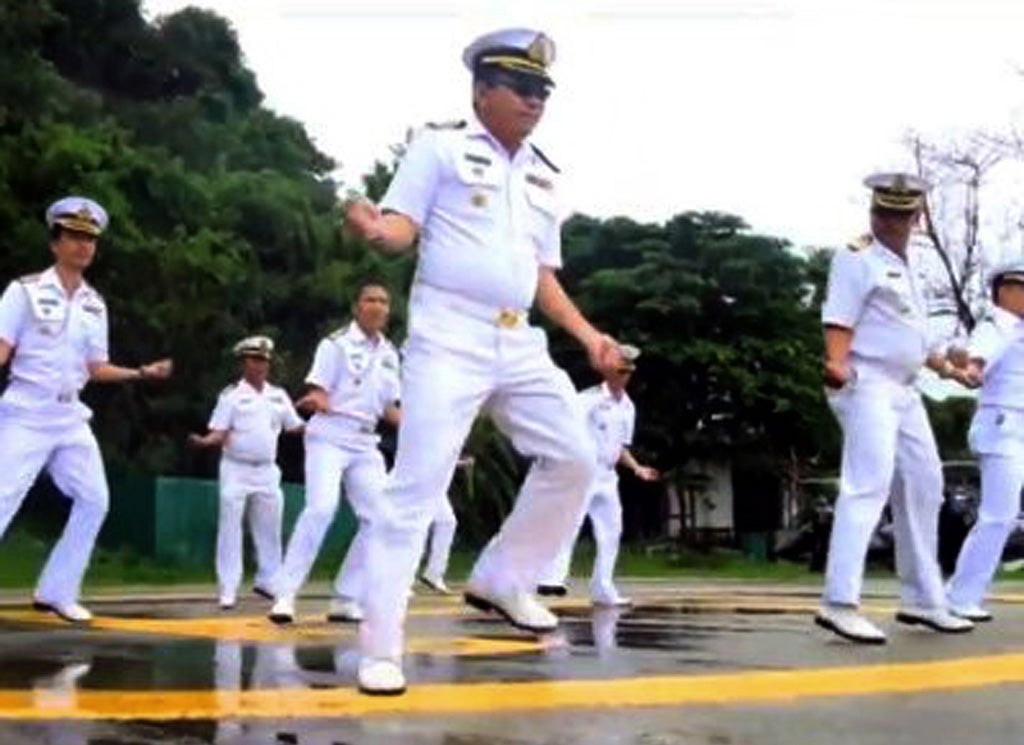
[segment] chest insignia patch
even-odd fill
[[[527,174],[525,178],[528,183],[546,191],[551,191],[553,187],[552,183],[549,179],[533,174]]]

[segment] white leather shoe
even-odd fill
[[[836,634],[841,637],[851,641],[863,644],[883,644],[887,641],[884,632],[859,613],[855,608],[825,604],[820,607],[814,618],[815,624]]]
[[[268,615],[269,620],[276,624],[281,625],[289,624],[294,621],[295,613],[295,609],[294,598],[289,596],[281,596],[276,599]]]
[[[894,619],[899,623],[909,625],[920,625],[941,633],[955,634],[968,632],[974,629],[974,624],[969,620],[952,614],[944,608],[923,608],[908,606],[899,608]]]
[[[406,681],[400,663],[394,659],[384,658],[364,658],[359,661],[358,672],[358,687],[361,692],[368,695],[387,696],[400,695],[406,691]]]
[[[503,593],[498,593],[482,588],[469,585],[463,595],[466,603],[479,610],[496,612],[515,627],[536,633],[545,633],[553,631],[558,627],[558,618],[531,595],[522,591],[514,591]]]
[[[33,608],[38,611],[52,613],[70,623],[86,623],[93,620],[93,615],[90,611],[80,604],[76,602],[49,602],[38,599],[33,600]]]
[[[972,605],[968,606],[950,606],[949,611],[952,615],[962,619],[965,619],[975,623],[981,623],[988,622],[993,620],[993,614],[979,605]]]
[[[230,594],[221,594],[218,601],[219,607],[223,610],[229,610],[235,607],[237,600],[235,596]]]
[[[356,601],[340,596],[331,599],[326,616],[328,622],[339,623],[357,623],[363,620],[363,612],[360,606]]]
[[[437,577],[431,577],[425,574],[424,574],[419,577],[420,582],[433,592],[442,595],[451,595],[451,590],[446,584],[443,578]]]

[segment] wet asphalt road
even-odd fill
[[[120,745],[131,743],[405,743],[426,745],[628,743],[637,745],[775,743],[1018,743],[1024,741],[1024,587],[1001,585],[995,621],[966,636],[946,637],[896,626],[891,620],[895,604],[886,584],[876,585],[867,610],[891,632],[889,645],[868,649],[833,640],[810,624],[815,588],[658,582],[627,585],[637,603],[632,610],[594,610],[577,598],[554,603],[563,621],[561,631],[540,639],[511,630],[490,617],[463,608],[458,598],[417,597],[412,606],[408,668],[411,689],[406,696],[386,699],[362,697],[353,691],[355,628],[324,622],[325,598],[311,597],[301,602],[299,623],[283,630],[264,620],[267,602],[252,598],[226,614],[204,598],[107,599],[90,603],[98,619],[90,628],[75,628],[11,602],[0,605],[0,743]]]

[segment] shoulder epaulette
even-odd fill
[[[468,123],[464,120],[448,120],[450,121],[438,122],[429,122],[425,124],[425,129],[436,130],[457,130],[465,128]]]
[[[560,169],[556,166],[553,163],[543,152],[539,147],[531,143],[530,146],[537,157],[555,173],[561,173]]]
[[[42,273],[34,273],[32,274],[28,274],[18,278],[18,282],[22,284],[34,284],[38,282],[42,275]]]
[[[857,252],[869,247],[873,241],[873,237],[869,232],[856,237],[847,243],[847,248],[852,251]]]
[[[229,393],[237,387],[238,383],[236,382],[232,382],[223,389],[219,395],[223,396]]]
[[[344,335],[348,329],[348,324],[346,324],[329,333],[327,337],[330,341],[335,341]]]
[[[94,300],[105,306],[105,302],[101,294],[92,286],[88,284],[83,284],[83,288],[90,297]]]

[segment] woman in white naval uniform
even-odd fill
[[[372,527],[366,617],[360,629],[359,689],[369,694],[399,694],[406,688],[401,662],[408,589],[412,584],[428,526],[438,508],[473,420],[482,409],[491,414],[519,451],[533,458],[533,467],[505,524],[481,555],[467,584],[466,600],[477,607],[494,611],[520,628],[540,633],[555,629],[558,619],[532,595],[540,573],[574,529],[594,468],[594,455],[570,380],[551,360],[543,331],[526,323],[534,298],[542,312],[580,341],[600,371],[614,369],[622,362],[615,341],[592,327],[566,295],[554,272],[560,265],[560,222],[556,200],[558,169],[527,139],[540,118],[553,83],[547,71],[555,50],[548,36],[528,29],[511,29],[481,36],[464,51],[463,60],[473,73],[474,118],[466,125],[426,131],[412,141],[379,208],[363,200],[347,206],[346,227],[381,250],[399,253],[418,243],[418,263],[411,291],[409,335],[403,362],[403,412],[395,466],[387,491],[385,519]]]
[[[656,469],[639,464],[629,449],[635,430],[635,407],[626,389],[636,366],[634,361],[639,355],[639,348],[623,345],[624,365],[601,384],[584,390],[578,395],[587,418],[588,428],[596,448],[598,470],[579,525],[586,517],[590,517],[596,550],[590,586],[591,600],[595,605],[624,607],[631,604],[630,599],[621,595],[614,582],[614,573],[622,531],[622,510],[617,469],[619,464],[631,469],[638,478],[645,481],[655,481],[660,477]],[[565,545],[538,588],[540,595],[564,595],[576,536]]]
[[[927,185],[914,175],[885,173],[869,177],[864,183],[872,189],[871,238],[834,254],[822,315],[825,339],[824,371],[828,400],[843,430],[843,448],[840,485],[827,560],[824,595],[814,622],[840,636],[859,643],[884,644],[886,634],[858,611],[868,542],[890,495],[895,529],[897,569],[902,583],[896,621],[952,634],[971,630],[972,623],[949,614],[937,556],[938,513],[942,498],[942,472],[938,452],[915,379],[924,363],[946,377],[954,372],[942,353],[929,343],[922,277],[914,254],[906,252],[911,233],[919,217]],[[891,489],[897,477],[901,488]]]
[[[968,436],[970,446],[981,462],[981,502],[977,519],[960,551],[955,571],[947,587],[951,613],[973,621],[990,621],[993,615],[981,605],[998,566],[1003,550],[1021,509],[1021,492],[1024,485],[1024,260],[1016,259],[997,268],[991,278],[993,308],[989,317],[974,329],[966,350],[951,352],[951,359],[968,374],[970,384],[981,385],[978,405]]]
[[[276,463],[278,440],[282,431],[295,434],[302,432],[304,425],[286,391],[269,383],[268,378],[274,346],[273,340],[265,336],[253,336],[238,342],[233,351],[241,360],[242,378],[221,393],[208,425],[210,431],[204,436],[190,435],[188,443],[198,447],[222,446],[219,470],[219,512],[216,559],[220,607],[225,610],[234,607],[243,574],[243,519],[247,511],[257,560],[257,572],[253,589],[259,595],[271,599],[270,583],[281,565],[281,537],[284,497],[281,488],[281,472]]]
[[[70,622],[89,622],[93,615],[79,603],[82,579],[108,508],[108,488],[99,447],[88,423],[92,413],[78,398],[87,381],[116,382],[167,378],[173,369],[169,359],[134,368],[119,367],[108,362],[108,322],[106,305],[99,293],[84,281],[83,274],[93,261],[98,237],[109,223],[105,210],[92,200],[70,196],[54,203],[45,213],[55,265],[40,274],[30,275],[10,283],[0,299],[0,367],[10,362],[10,378],[0,402],[0,473],[5,474],[0,487],[0,534],[1,538],[40,471],[46,469],[60,490],[73,501],[67,524],[44,567],[35,592],[35,608],[52,612]]]
[[[358,528],[334,583],[335,594],[326,613],[329,621],[359,621],[362,614],[361,606],[365,575],[367,530],[381,512],[386,470],[376,431],[380,418],[397,425],[399,417],[399,358],[396,350],[383,334],[389,318],[390,296],[382,285],[371,283],[360,288],[353,306],[353,321],[320,342],[306,382],[311,390],[297,402],[298,409],[316,412],[305,427],[305,506],[292,531],[281,569],[272,584],[276,599],[268,618],[279,625],[293,622],[295,613],[295,598],[306,579],[337,510],[341,484],[358,520]]]

